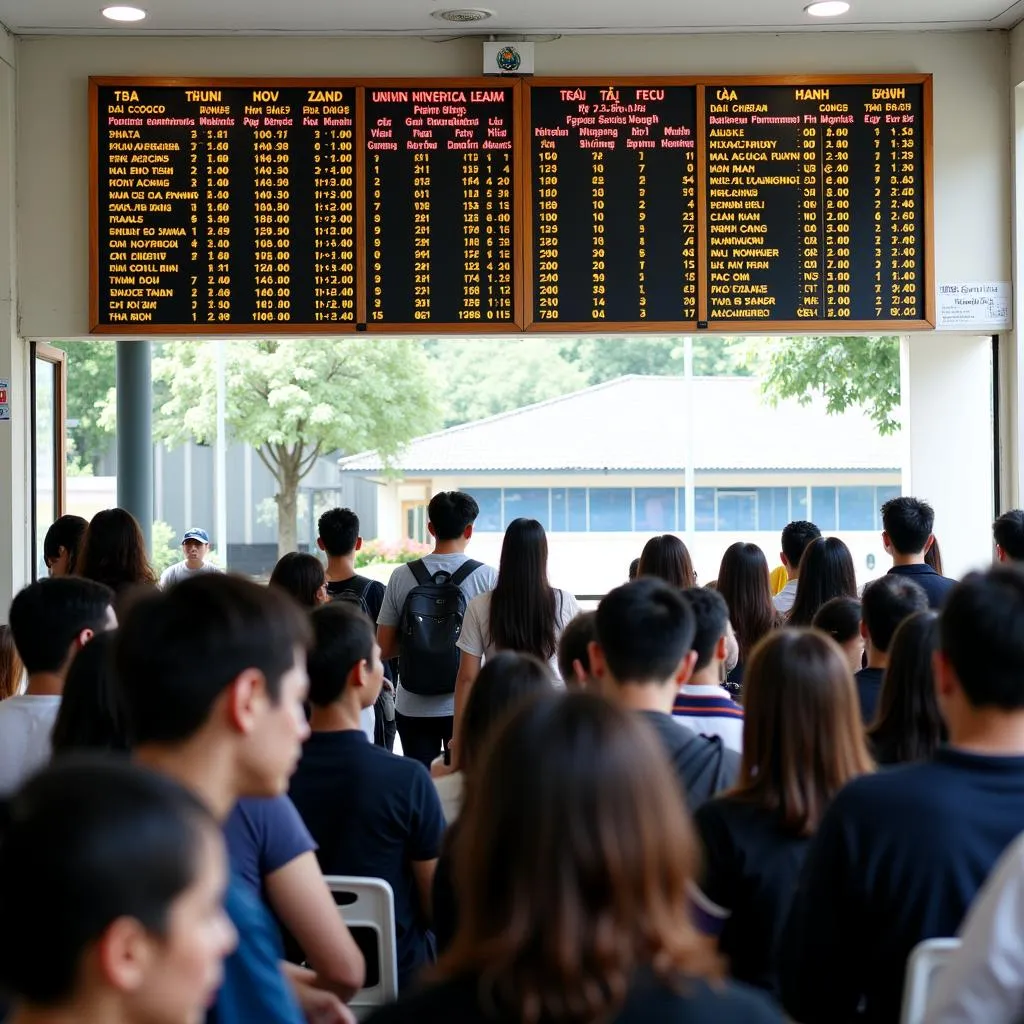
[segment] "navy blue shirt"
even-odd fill
[[[854,678],[859,698],[863,722],[865,726],[870,726],[874,720],[884,677],[884,670],[876,668],[864,668],[856,672]]]
[[[930,566],[926,564],[914,564],[910,565],[894,566],[889,570],[889,574],[906,576],[922,587],[928,598],[930,609],[941,610],[950,592],[956,585],[957,581],[940,575]]]
[[[433,940],[411,868],[411,862],[436,860],[440,853],[445,824],[439,797],[426,769],[417,761],[397,756],[369,742],[360,730],[314,732],[305,743],[301,760],[291,781],[290,796],[319,847],[318,858],[324,874],[381,877],[394,889],[399,982],[402,988],[412,981],[416,971],[433,957]]]
[[[1001,854],[1024,828],[1024,757],[982,756],[945,747],[927,762],[899,767],[852,781],[834,798],[810,847],[799,886],[781,941],[780,983],[784,1007],[800,1024],[842,1024],[853,1021],[875,1024],[898,1024],[906,961],[915,944],[927,938],[954,936],[970,904]]]

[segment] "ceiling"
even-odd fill
[[[0,22],[16,34],[211,35],[326,35],[372,34],[377,35],[449,36],[462,33],[512,35],[562,33],[647,33],[721,31],[1009,29],[1024,18],[1024,0],[852,0],[851,10],[842,17],[823,20],[807,16],[802,9],[807,0],[597,0],[411,0],[227,0],[0,0]],[[471,26],[454,26],[430,16],[432,10],[477,6],[493,9],[494,17]],[[106,2],[133,3],[147,10],[149,17],[139,25],[117,26],[98,13]]]

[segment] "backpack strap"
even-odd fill
[[[355,577],[362,581],[362,585],[356,595],[360,601],[364,601],[366,595],[373,581],[371,578],[361,577]]]
[[[484,564],[474,560],[467,560],[452,574],[450,582],[458,587],[473,573]]]
[[[407,563],[418,585],[429,585],[432,581],[432,577],[429,571],[421,559]]]

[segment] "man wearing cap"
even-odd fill
[[[167,588],[197,573],[223,571],[216,566],[205,561],[210,549],[209,537],[205,529],[191,528],[183,535],[182,546],[185,557],[184,561],[175,564],[167,568],[161,576],[159,584],[161,588]]]

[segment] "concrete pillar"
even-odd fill
[[[148,550],[150,550],[153,518],[153,465],[151,355],[151,343],[147,341],[118,341],[116,353],[117,407],[117,497],[119,506],[132,513],[140,523]]]

